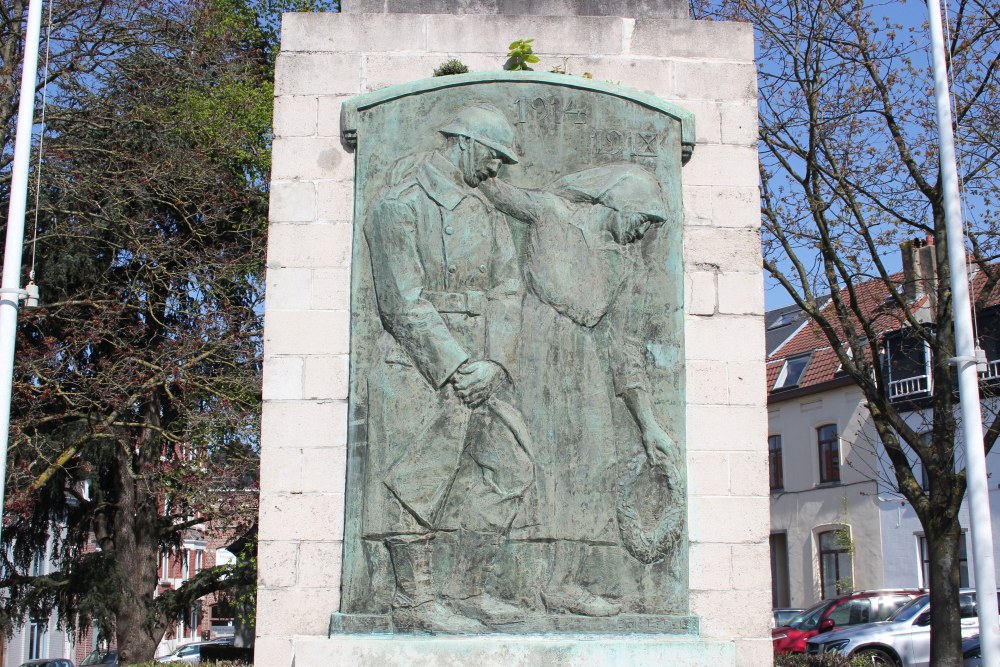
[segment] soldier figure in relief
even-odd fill
[[[525,427],[516,409],[513,390],[517,377],[517,334],[523,292],[514,243],[504,217],[478,191],[479,184],[495,177],[502,163],[517,163],[513,128],[500,111],[486,104],[472,104],[460,110],[440,131],[446,141],[439,150],[402,159],[366,220],[364,231],[370,253],[378,310],[384,328],[369,388],[369,440],[363,533],[366,540],[382,542],[388,550],[396,583],[391,615],[397,628],[446,632],[478,632],[523,616],[521,609],[488,595],[485,587],[500,545],[519,510],[524,492],[534,481],[534,468]],[[434,577],[434,540],[445,530],[457,538],[445,586]]]

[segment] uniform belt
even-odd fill
[[[423,290],[421,296],[425,299],[440,313],[460,313],[476,316],[483,314],[486,295],[483,291],[446,292]]]

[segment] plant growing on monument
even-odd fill
[[[458,59],[452,58],[439,65],[433,72],[433,76],[436,77],[467,73],[470,71],[468,67]]]
[[[930,558],[932,665],[958,667],[962,662],[958,601],[960,524],[957,516],[965,495],[966,475],[956,441],[957,429],[954,358],[953,309],[936,129],[926,27],[898,9],[898,3],[843,0],[803,3],[790,0],[722,0],[702,3],[695,15],[752,22],[758,42],[760,183],[765,271],[809,317],[812,326],[829,340],[843,371],[863,391],[892,486],[911,504],[924,527]],[[997,113],[1000,91],[1000,32],[992,3],[975,0],[951,7],[948,52],[960,157],[960,179],[965,189],[967,231],[978,276],[973,296],[977,310],[987,303],[1000,277],[996,203],[1000,157]],[[883,334],[890,319],[929,352],[932,389],[919,408],[890,399],[888,369],[882,362]],[[897,256],[901,240],[932,238],[937,277],[925,284],[907,285],[884,258]],[[996,399],[983,401],[987,425],[984,441],[989,452],[1000,433],[1000,413]],[[874,306],[858,286],[874,279],[889,299]],[[914,300],[912,288],[926,288],[926,299]],[[919,466],[927,471],[927,489],[919,482]],[[919,425],[907,415],[922,417]]]
[[[533,54],[533,45],[534,39],[522,39],[512,42],[509,46],[509,51],[507,55],[507,59],[503,66],[504,69],[510,71],[533,71],[529,64],[541,62],[539,58]]]

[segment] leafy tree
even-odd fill
[[[944,667],[962,664],[958,601],[960,524],[957,516],[967,485],[956,444],[955,370],[947,361],[955,356],[950,279],[926,25],[914,6],[893,0],[720,0],[699,14],[752,22],[758,40],[760,151],[764,268],[828,338],[845,372],[863,390],[879,440],[890,462],[896,488],[910,502],[924,527],[930,552],[930,591],[933,597],[931,664]],[[970,242],[975,251],[979,307],[985,304],[997,281],[996,195],[1000,162],[1000,77],[1000,16],[993,1],[968,0],[952,4],[947,42]],[[929,437],[906,416],[914,406],[892,402],[888,394],[889,378],[879,360],[887,316],[925,343],[932,353],[933,392],[922,408],[928,419]],[[899,242],[913,237],[933,239],[938,276],[927,301],[907,298],[906,284],[882,258],[896,254]],[[874,309],[857,287],[869,279],[881,282],[890,301]],[[986,436],[987,451],[994,445],[1000,426],[993,402],[986,403],[994,409]],[[913,471],[917,461],[928,471],[929,488],[923,489]]]
[[[259,417],[261,321],[273,74],[280,10],[313,9],[315,4],[258,3],[254,0],[160,0],[148,2],[78,0],[55,30],[63,39],[53,71],[38,218],[37,271],[43,290],[43,308],[21,312],[5,509],[2,626],[9,630],[28,617],[47,616],[54,608],[68,628],[95,626],[106,639],[114,637],[128,664],[150,659],[167,626],[200,596],[221,588],[253,584],[253,572],[238,568],[207,569],[178,589],[155,597],[160,550],[179,547],[187,530],[206,524],[239,536],[255,523]],[[24,8],[15,3],[1,18],[0,118],[5,124],[3,157],[10,155],[15,97],[8,94],[18,68]],[[47,554],[59,568],[47,576],[32,576],[32,561]]]

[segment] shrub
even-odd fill
[[[863,658],[856,658],[850,659],[838,654],[821,654],[817,655],[794,653],[785,653],[775,655],[774,667],[870,667],[871,663]]]
[[[466,65],[459,60],[453,58],[443,63],[436,68],[433,73],[434,77],[468,73],[469,69]]]

